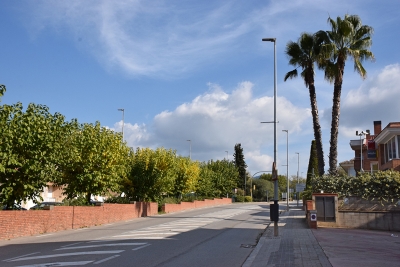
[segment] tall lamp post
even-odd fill
[[[297,178],[297,185],[299,182],[299,152],[296,152],[294,153],[298,155],[298,163]]]
[[[274,44],[274,119],[273,124],[274,122],[274,166],[276,166],[277,156],[277,147],[276,136],[277,138],[276,125],[277,121],[276,120],[276,111],[277,89],[277,77],[276,54],[276,38],[263,38],[262,41],[273,42]],[[278,224],[279,216],[278,192],[278,180],[277,182],[278,173],[277,168],[275,171],[274,169],[276,175],[274,183],[274,202],[273,206],[270,206],[270,210],[271,218],[274,222],[274,236],[278,236],[279,234]]]
[[[189,149],[189,159],[191,159],[191,140],[187,140],[189,143],[190,144]]]
[[[364,136],[371,133],[370,132],[369,130],[364,131],[366,132],[362,131],[359,133],[357,130],[355,135],[360,136],[360,161],[361,159],[360,164],[360,172],[364,172],[363,167],[363,156],[362,152],[363,140],[362,136]]]
[[[125,109],[122,108],[118,109],[118,111],[122,111],[122,143],[124,140],[124,110]]]
[[[298,163],[297,178],[297,186],[299,183],[299,154],[300,154],[299,152],[295,152],[298,156]],[[297,205],[298,207],[299,202],[299,198],[300,194],[299,193],[301,192],[297,192],[297,189],[296,192]]]
[[[286,198],[287,202],[287,211],[289,211],[289,181],[288,172],[289,168],[288,161],[288,130],[282,130],[282,131],[287,133],[287,160],[286,164],[287,170],[287,194]]]

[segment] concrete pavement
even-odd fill
[[[273,222],[269,225],[250,255],[242,266],[244,267],[287,266],[331,266],[335,267],[360,266],[366,267],[371,266],[400,266],[400,233],[396,232],[376,231],[356,229],[323,228],[315,229],[309,229],[305,219],[305,212],[293,202],[290,208],[289,212],[285,211],[280,215],[279,228],[279,236],[274,238],[273,227]]]

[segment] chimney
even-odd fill
[[[374,135],[376,136],[380,133],[382,129],[381,128],[381,121],[376,121],[372,122],[374,123]]]

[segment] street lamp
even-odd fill
[[[360,172],[364,172],[363,167],[363,156],[362,151],[363,141],[362,136],[364,136],[371,133],[370,132],[369,130],[364,131],[366,132],[362,131],[359,133],[357,130],[355,135],[360,136],[360,158],[361,162],[359,163],[361,163],[360,168]]]
[[[295,152],[298,156],[298,163],[297,178],[296,193],[297,205],[298,207],[299,201],[300,192],[297,192],[297,190],[299,182],[299,152]]]
[[[298,155],[298,163],[297,178],[297,185],[299,182],[299,152],[296,152],[294,153]]]
[[[191,140],[186,140],[190,143],[189,152],[189,159],[191,159]]]
[[[276,55],[276,38],[263,38],[262,41],[273,42],[274,44],[274,123],[274,164],[276,167],[277,155],[277,149],[276,134],[277,136],[276,127],[276,111],[277,89],[277,76]],[[275,209],[274,211],[276,217],[272,219],[274,219],[274,236],[278,236],[279,234],[278,226],[279,214],[278,193],[278,183],[277,178],[274,182],[274,204],[273,208]],[[278,176],[278,171],[276,168],[276,176]]]
[[[118,111],[122,111],[122,143],[124,140],[124,110],[125,109],[122,108],[118,109]]]
[[[289,168],[288,161],[288,130],[282,130],[282,131],[287,133],[287,160],[286,164],[287,170],[287,197],[286,195],[287,203],[287,211],[289,211],[289,181],[288,172]]]

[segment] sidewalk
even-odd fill
[[[352,267],[355,266],[372,267],[379,266],[400,266],[400,232],[379,231],[358,229],[323,228],[313,229],[309,229],[305,219],[305,212],[298,207],[291,204],[289,212],[285,211],[280,215],[280,219],[278,223],[279,229],[279,237],[274,237],[273,222],[269,225],[255,248],[242,266],[249,267],[314,266]]]
[[[246,261],[242,266],[245,267],[264,267],[269,266],[280,267],[305,266],[309,267],[314,266],[332,266],[313,234],[311,229],[308,228],[305,219],[305,212],[296,206],[291,206],[289,212],[285,211],[280,215],[280,219],[278,223],[279,231],[279,237],[274,237],[273,223],[271,223]]]

